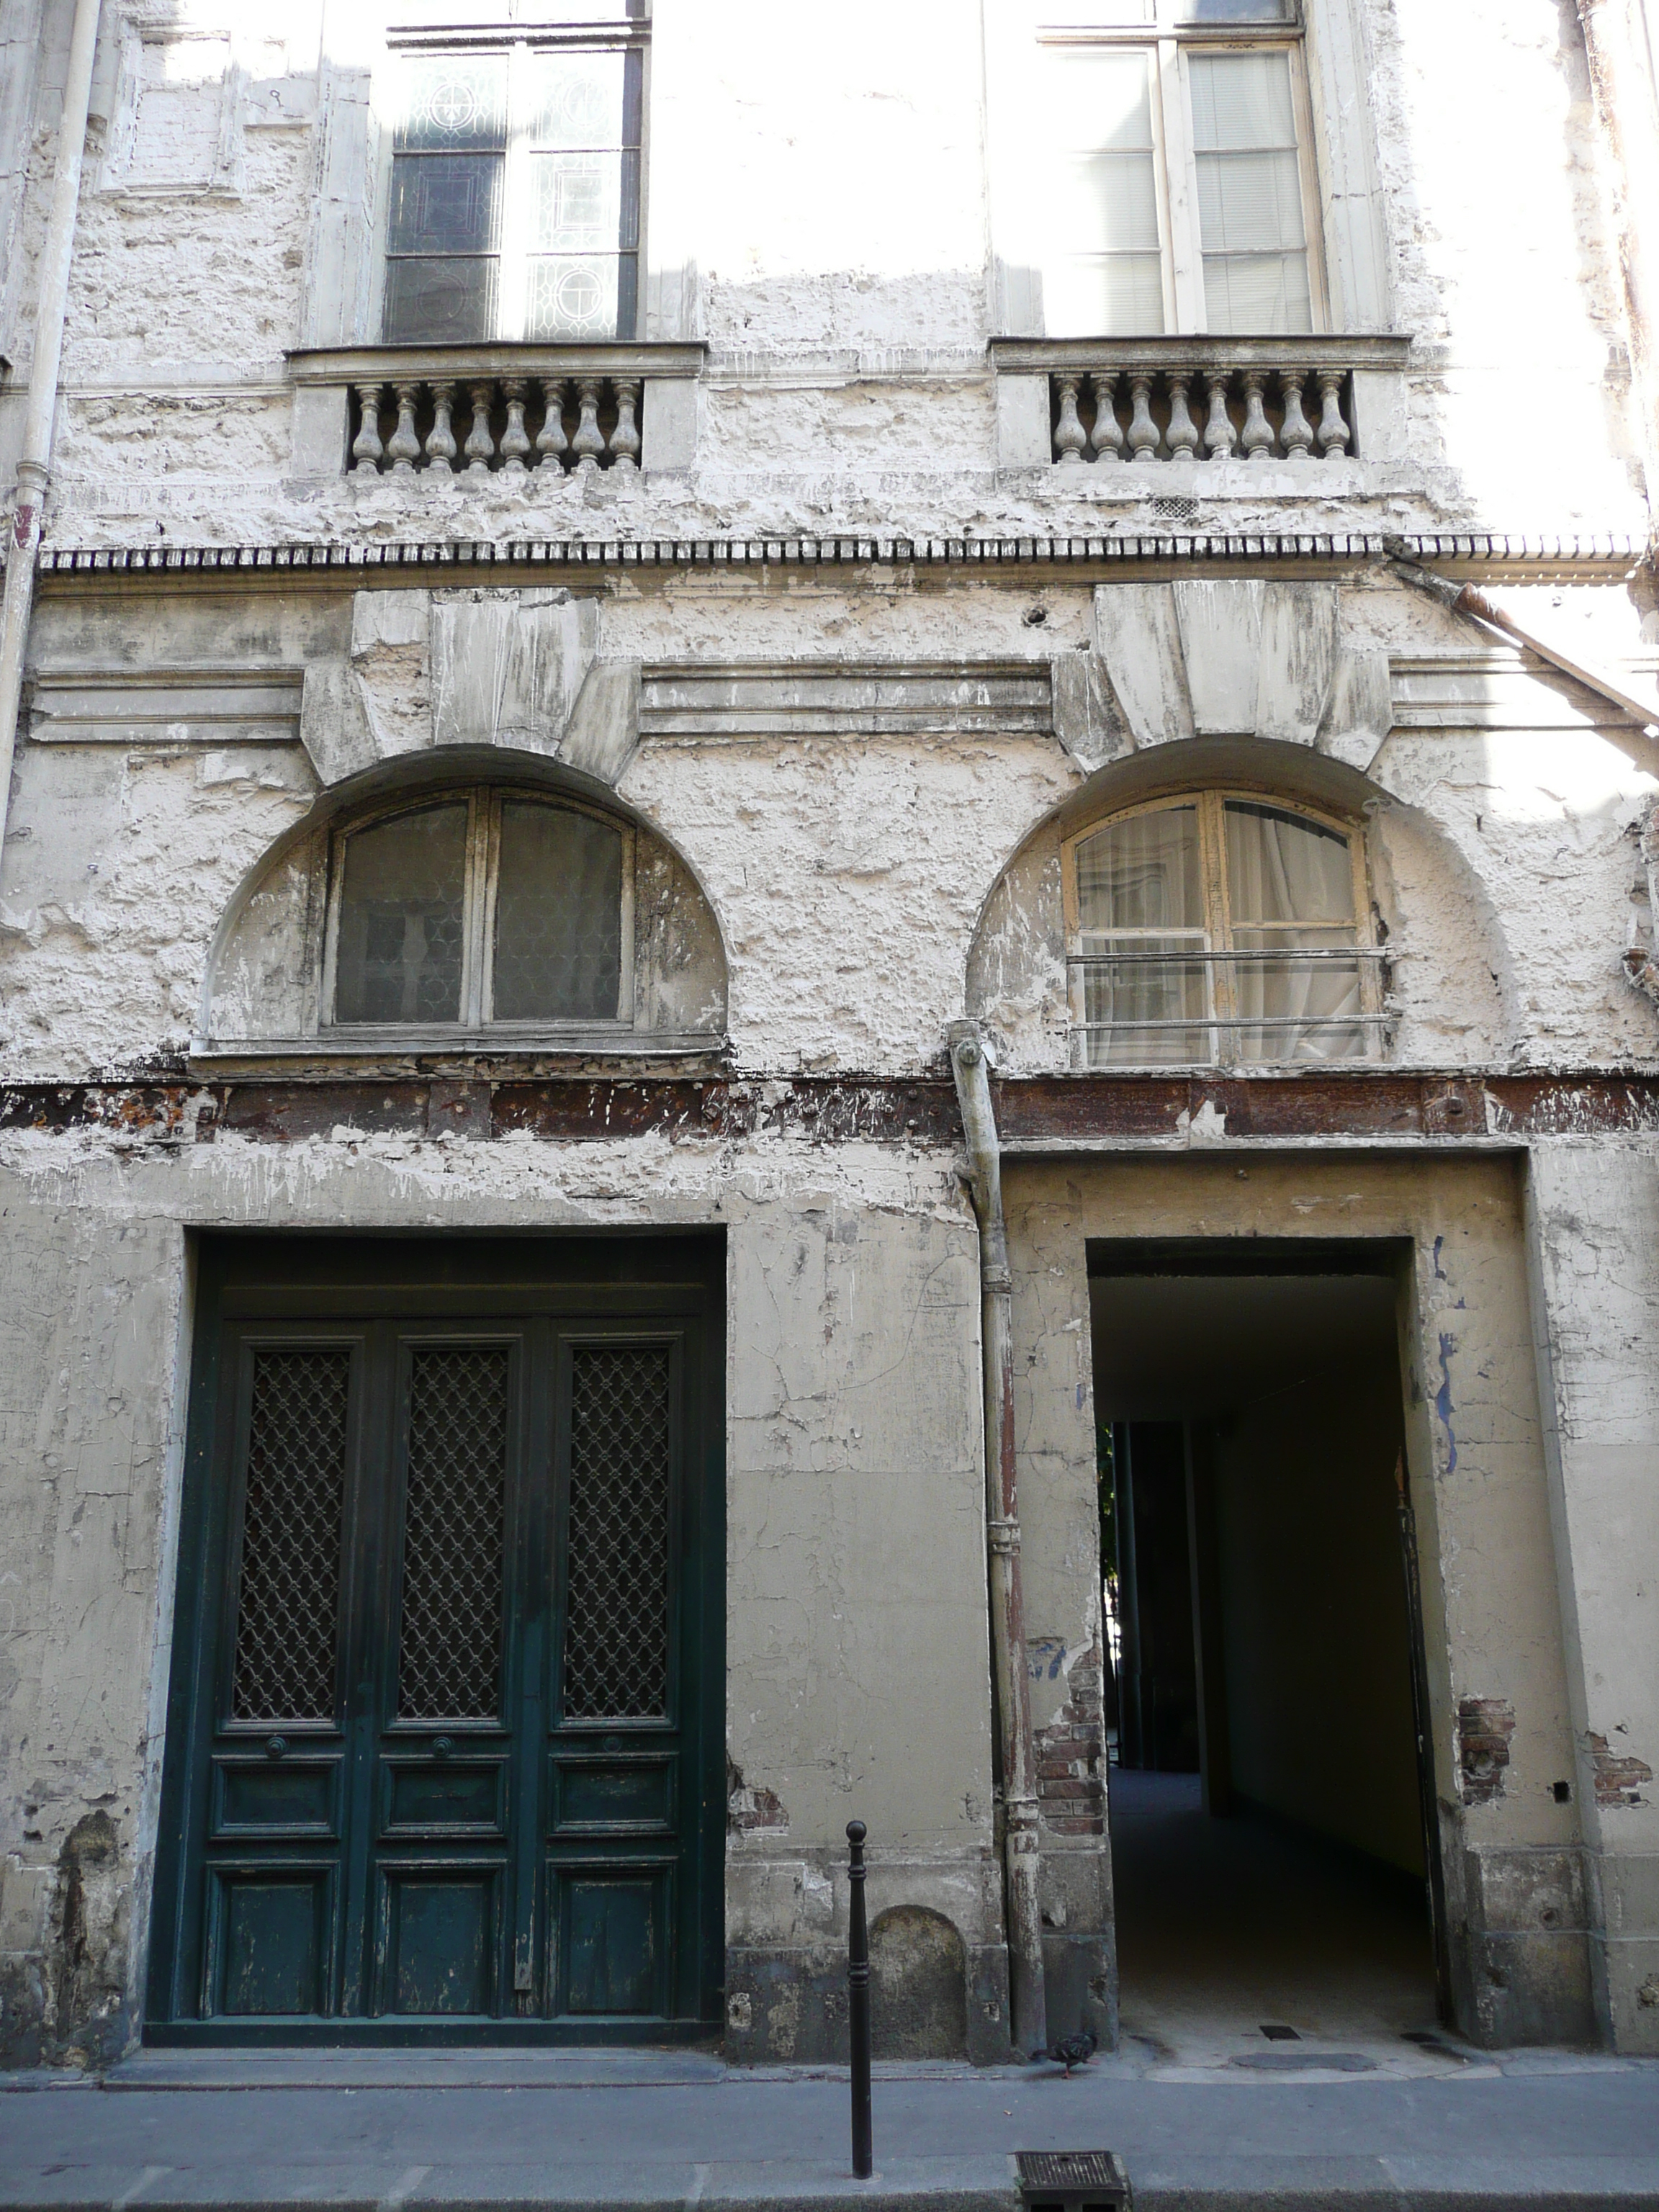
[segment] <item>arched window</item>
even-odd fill
[[[323,1021],[334,1029],[592,1025],[631,1021],[632,832],[586,809],[509,789],[477,788],[443,795],[352,823],[332,841]]]
[[[1350,826],[1241,793],[1201,792],[1141,806],[1069,841],[1065,849],[1070,999],[1085,1066],[1235,1065],[1364,1059],[1379,1048],[1384,1026],[1376,952],[1370,942],[1362,843]]]

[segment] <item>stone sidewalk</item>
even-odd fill
[[[1124,2159],[1140,2212],[1232,2212],[1232,2208],[1455,2212],[1522,2205],[1533,2212],[1659,2204],[1659,2063],[1566,2053],[1462,2054],[1442,2045],[1400,2070],[1354,2075],[1313,2063],[1241,2073],[1108,2058],[1068,2082],[1055,2069],[889,2066],[877,2069],[874,2180],[850,2180],[846,2076],[831,2069],[734,2069],[701,2052],[139,2053],[99,2080],[39,2073],[0,2076],[0,2212],[190,2212],[321,2206],[364,2212],[553,2206],[640,2212],[732,2205],[744,2212],[886,2204],[911,2212],[1012,2212],[1014,2151],[1109,2148]]]

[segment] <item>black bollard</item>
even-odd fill
[[[872,2118],[870,1977],[863,1851],[866,1830],[864,1823],[856,1820],[848,1823],[846,1832],[851,1847],[848,1958],[849,2029],[851,2076],[853,2171],[855,2178],[869,2179],[872,2172]]]

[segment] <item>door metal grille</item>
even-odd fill
[[[350,1351],[309,1346],[300,1350],[255,1350],[233,1676],[232,1713],[237,1720],[267,1722],[333,1721],[336,1712],[337,1626]]]
[[[398,1691],[398,1715],[404,1719],[495,1719],[500,1712],[509,1354],[504,1346],[417,1350],[411,1368]]]
[[[579,1347],[573,1352],[567,1619],[564,1649],[563,1708],[567,1719],[655,1718],[666,1712],[669,1667],[669,1586],[671,1486],[670,1355],[665,1348]]]

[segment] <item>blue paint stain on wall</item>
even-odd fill
[[[1441,1265],[1441,1255],[1445,1240],[1443,1236],[1436,1236],[1432,1249],[1432,1266],[1436,1279],[1443,1281],[1448,1279]]]
[[[1452,1419],[1454,1409],[1449,1377],[1449,1359],[1456,1348],[1456,1340],[1450,1333],[1441,1332],[1438,1338],[1439,1363],[1443,1381],[1435,1400],[1437,1412],[1446,1435],[1448,1449],[1447,1474],[1454,1473],[1458,1462],[1458,1455]]]

